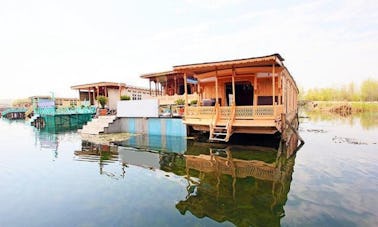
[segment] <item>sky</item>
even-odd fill
[[[351,82],[358,84],[368,78],[378,78],[376,68],[378,61],[378,1],[348,0],[344,1],[328,0],[305,1],[205,0],[161,0],[157,1],[95,0],[66,0],[62,1],[46,0],[0,0],[0,99],[12,99],[38,95],[48,95],[52,92],[58,97],[77,97],[78,93],[69,88],[73,85],[104,81],[121,82],[131,85],[148,87],[148,81],[140,78],[140,74],[170,70],[175,65],[253,57],[279,53],[285,59],[284,63],[289,70],[299,86],[305,88],[337,86]]]

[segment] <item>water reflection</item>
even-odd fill
[[[288,146],[282,141],[278,150],[274,154],[270,153],[269,149],[264,151],[244,150],[232,150],[232,147],[227,147],[223,149],[217,149],[209,148],[209,154],[191,155],[185,155],[188,182],[186,198],[177,203],[176,207],[184,216],[188,211],[199,218],[208,217],[218,222],[223,222],[228,221],[238,226],[280,226],[280,220],[285,214],[283,208],[287,200],[287,195],[290,189],[294,165],[296,145],[297,139],[293,138]],[[256,156],[265,157],[259,160],[255,158]],[[264,154],[257,154],[260,152],[268,152]]]
[[[298,148],[298,140],[294,135],[288,143],[280,142],[278,149],[269,147],[249,146],[239,146],[213,145],[205,143],[187,142],[184,138],[182,142],[175,138],[165,138],[165,141],[179,141],[179,148],[186,147],[185,151],[170,152],[167,145],[171,142],[164,143],[158,148],[157,138],[145,137],[140,137],[111,146],[105,145],[98,145],[83,141],[81,151],[75,151],[75,160],[99,163],[99,173],[118,180],[118,175],[125,177],[126,168],[130,166],[136,166],[153,171],[159,170],[169,175],[172,174],[186,181],[185,189],[187,193],[175,205],[176,209],[183,215],[193,215],[198,218],[207,217],[219,223],[229,222],[239,226],[279,226],[281,218],[285,215],[284,207],[290,187],[295,160],[295,153]],[[119,162],[118,173],[105,171],[106,165]],[[152,150],[147,145],[152,144]],[[126,146],[126,144],[133,144],[133,146]]]
[[[47,127],[42,129],[38,129],[33,127],[34,137],[34,145],[35,147],[39,147],[40,150],[44,150],[53,152],[54,160],[58,158],[58,153],[60,141],[61,140],[65,137],[67,137],[70,133],[71,135],[77,132],[77,127],[69,127],[61,128],[51,127]]]
[[[362,128],[366,130],[373,129],[378,127],[378,113],[376,112],[370,112],[354,113],[350,115],[344,116],[342,116],[339,114],[329,112],[323,113],[325,112],[315,111],[305,111],[304,114],[310,118],[312,119],[310,120],[314,122],[331,121],[339,121],[343,124],[347,124],[351,126],[360,125],[361,125]]]

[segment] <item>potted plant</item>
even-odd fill
[[[193,106],[197,106],[197,100],[191,100],[190,105]]]
[[[180,116],[182,116],[184,114],[184,110],[185,100],[183,99],[177,99],[176,101],[175,99],[175,103],[177,106],[177,111]]]
[[[107,110],[105,109],[105,105],[108,101],[108,98],[105,96],[99,96],[98,95],[97,100],[99,103],[101,107],[100,111],[99,115],[100,113],[100,116],[103,116],[107,114]]]
[[[126,95],[122,95],[121,97],[120,95],[120,99],[123,101],[125,100],[129,100],[132,98],[130,96]]]

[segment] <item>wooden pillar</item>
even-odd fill
[[[281,85],[282,87],[281,82],[281,74],[279,74],[277,78],[278,79],[277,83],[278,81],[278,86],[277,95],[278,99],[277,101],[278,105],[281,105],[281,97],[280,99],[281,95],[281,90],[282,92]]]
[[[275,74],[274,76],[275,72],[275,63],[273,63],[272,72],[272,95],[273,107],[275,104]]]
[[[155,85],[155,96],[157,96],[158,95],[157,90],[157,81],[154,81]]]
[[[187,111],[188,103],[187,86],[187,75],[188,74],[184,73],[184,85],[185,99],[185,103],[184,116],[187,116],[187,113],[186,115]]]
[[[197,87],[197,106],[200,106],[200,99],[201,101],[200,96],[200,82],[198,78]]]
[[[235,98],[236,94],[235,91],[236,93],[235,84],[235,70],[233,66],[232,68],[232,95],[233,93],[232,100],[232,105],[235,106],[236,106]]]
[[[177,93],[177,79],[175,75],[174,80],[174,95],[178,94]]]
[[[97,98],[99,95],[99,87],[97,85],[96,88]]]
[[[119,101],[121,98],[121,89],[122,89],[120,85],[119,86],[118,90],[119,88]]]
[[[152,96],[151,85],[151,80],[149,80],[149,92],[150,96]]]
[[[218,72],[216,67],[215,70],[216,73],[215,74],[216,79],[215,77],[215,82],[216,94],[216,98],[215,96],[216,100],[216,105],[220,104],[219,103],[218,98]]]
[[[258,82],[257,77],[257,75],[255,75],[254,80],[254,93],[253,91],[254,97],[253,106],[257,106],[258,102],[257,104],[258,98],[257,100],[258,94],[258,89],[257,80]]]
[[[90,92],[90,88],[88,86],[88,96],[89,104],[92,105]]]

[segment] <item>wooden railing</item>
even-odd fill
[[[234,120],[243,120],[264,119],[274,119],[278,117],[281,113],[283,109],[282,105],[271,106],[270,105],[266,105],[262,106],[235,106]],[[188,107],[187,112],[186,118],[212,118],[216,113],[216,106],[200,106],[198,107]],[[232,106],[220,106],[218,110],[220,120],[229,120],[232,114]]]
[[[165,95],[161,96],[157,96],[160,105],[175,104],[175,101],[179,99],[181,99],[185,100],[185,95],[178,95],[176,94],[171,96]],[[189,102],[193,100],[198,100],[198,94],[196,93],[192,94],[188,94],[188,100]]]
[[[185,117],[188,118],[213,118],[213,117],[216,113],[216,111],[215,106],[204,106],[194,107],[191,106],[187,107],[187,112]]]

